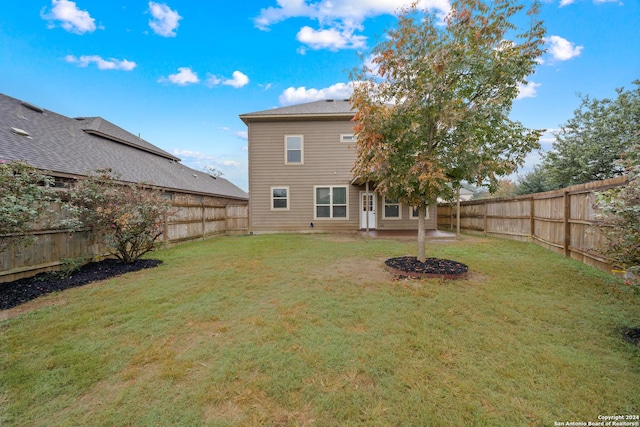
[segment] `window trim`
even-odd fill
[[[383,203],[382,209],[383,219],[390,220],[401,220],[402,218],[402,203],[397,200],[393,203],[388,203],[387,201],[387,197],[383,195],[382,199]],[[397,204],[398,208],[398,216],[396,217],[388,217],[386,214],[386,207],[388,206],[392,206]]]
[[[418,216],[414,216],[414,211],[413,213],[414,208],[415,207],[411,206],[409,208],[409,216],[410,220],[418,220]],[[425,209],[426,209],[425,221],[426,220],[430,220],[430,207],[428,204]]]
[[[349,220],[349,185],[344,185],[339,184],[335,185],[313,185],[313,214],[314,220]],[[317,214],[318,203],[317,202],[317,188],[330,188],[330,203],[327,205],[320,205],[323,206],[330,206],[330,217],[318,217]],[[333,204],[333,193],[335,188],[345,188],[345,204]],[[346,216],[344,217],[333,217],[333,208],[336,206],[345,206]]]
[[[290,211],[290,191],[289,186],[270,186],[270,211]],[[283,199],[286,200],[286,208],[278,207],[274,207],[274,200],[279,199],[277,200],[281,200],[284,198],[275,198],[273,193],[275,189],[282,189],[286,190],[286,197]]]
[[[295,135],[284,135],[284,161],[285,165],[304,165],[304,135]],[[300,150],[300,162],[288,162],[288,151],[299,151],[297,150],[289,150],[288,145],[288,138],[300,138],[301,145]]]
[[[356,134],[340,134],[340,142],[356,142],[357,140],[358,139]]]

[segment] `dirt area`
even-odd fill
[[[162,261],[150,259],[139,260],[131,264],[124,264],[114,259],[107,259],[102,261],[89,263],[81,267],[76,271],[65,276],[58,272],[52,272],[42,273],[30,278],[20,279],[12,282],[0,284],[0,310],[7,310],[46,294],[84,285],[95,281],[102,280],[121,275],[125,273],[158,266]]]

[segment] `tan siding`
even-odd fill
[[[353,123],[347,120],[334,121],[253,122],[249,123],[249,202],[250,230],[254,232],[298,231],[354,231],[360,228],[360,192],[364,190],[364,186],[355,186],[350,184],[353,178],[351,170],[355,160],[354,142],[340,142],[340,134],[353,134]],[[314,186],[340,186],[348,187],[348,219],[314,219]],[[285,165],[285,135],[304,135],[303,165]],[[402,220],[382,220],[382,202],[378,196],[377,227],[385,229],[417,229],[417,220],[409,220],[409,207],[403,206]],[[271,210],[271,187],[289,187],[289,210]],[[426,228],[435,229],[436,208],[432,208]]]
[[[249,147],[250,191],[250,219],[252,231],[294,231],[355,230],[358,226],[358,194],[350,184],[352,177],[351,170],[355,157],[352,144],[340,142],[340,134],[352,133],[353,123],[346,121],[338,121],[275,123],[251,123],[249,127],[250,141]],[[343,185],[348,187],[349,195],[349,219],[314,219],[314,186],[331,186]],[[284,135],[304,135],[304,165],[284,165]],[[271,211],[271,187],[289,187],[289,211]]]

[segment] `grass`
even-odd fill
[[[464,426],[548,425],[569,421],[598,421],[598,415],[640,414],[640,348],[621,340],[620,329],[626,326],[640,326],[640,302],[637,294],[609,276],[531,244],[466,236],[456,243],[431,243],[427,254],[457,260],[470,266],[470,278],[459,281],[395,281],[383,271],[384,259],[413,253],[415,243],[328,235],[271,235],[221,238],[186,244],[151,254],[165,262],[162,266],[41,298],[20,315],[2,322],[1,424],[9,426],[92,426],[379,425]]]

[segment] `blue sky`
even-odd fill
[[[326,98],[347,98],[349,94],[349,73],[394,23],[393,12],[407,0],[303,0],[209,1],[87,0],[5,0],[0,7],[0,92],[70,117],[100,116],[181,158],[184,164],[200,170],[207,165],[222,171],[225,177],[247,191],[247,127],[238,119],[239,114]],[[513,107],[512,117],[533,128],[558,129],[580,104],[578,93],[598,98],[615,96],[615,87],[631,88],[631,81],[640,78],[640,5],[638,0],[544,0],[541,15],[547,29],[547,52]],[[421,4],[443,13],[448,9],[448,0],[422,0]],[[528,171],[539,159],[539,153],[532,153],[521,173]],[[553,137],[547,133],[542,140],[543,151],[551,148]]]

